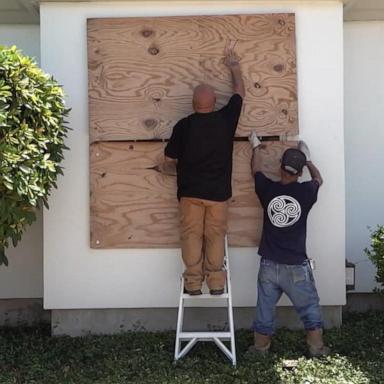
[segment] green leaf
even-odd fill
[[[3,183],[6,187],[8,189],[12,191],[13,189],[13,184],[10,183],[6,181],[3,182]]]
[[[15,244],[19,241],[25,228],[35,220],[35,207],[41,200],[47,205],[50,189],[56,186],[57,175],[62,174],[60,166],[66,146],[64,140],[69,129],[66,125],[66,120],[69,110],[65,105],[65,96],[62,89],[55,79],[43,72],[36,64],[33,59],[23,55],[16,47],[6,47],[0,46],[0,223],[0,246],[5,250],[11,241]]]
[[[22,172],[26,174],[30,174],[31,173],[31,169],[23,165],[20,165],[19,168]]]

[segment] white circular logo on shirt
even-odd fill
[[[285,195],[281,195],[271,200],[268,206],[268,215],[270,220],[273,225],[280,228],[287,227],[292,225],[298,221],[301,215],[301,207],[297,200],[290,196]]]

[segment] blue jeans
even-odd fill
[[[260,268],[258,278],[258,295],[255,320],[252,327],[254,331],[266,335],[273,335],[276,326],[275,322],[276,304],[284,292],[290,299],[304,324],[305,330],[315,330],[323,326],[318,294],[316,289],[311,267],[308,260],[302,264],[294,265],[280,264],[263,258],[260,263]]]

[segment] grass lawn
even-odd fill
[[[185,384],[200,383],[264,383],[268,384],[281,383],[311,384],[316,383],[339,384],[354,383],[371,383],[384,384],[384,313],[375,312],[366,314],[355,314],[346,316],[342,328],[327,331],[325,335],[326,342],[332,349],[332,355],[324,359],[310,359],[305,356],[306,352],[303,333],[279,329],[274,341],[271,353],[265,357],[248,355],[246,351],[252,340],[251,331],[238,331],[237,339],[238,366],[234,369],[212,343],[199,344],[177,365],[173,364],[174,332],[156,333],[139,332],[110,336],[89,336],[81,338],[50,337],[49,328],[0,328],[0,383],[106,383],[152,383],[181,383]]]

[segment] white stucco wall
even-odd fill
[[[368,226],[375,228],[377,224],[384,224],[384,180],[383,175],[384,153],[383,147],[384,139],[383,119],[382,114],[384,110],[384,74],[382,70],[384,59],[384,22],[348,22],[344,24],[345,82],[345,150],[346,172],[346,255],[349,260],[356,263],[356,292],[370,292],[375,285],[375,269],[364,253],[364,248],[368,246],[370,241]]]
[[[38,63],[40,60],[40,29],[39,25],[32,25],[10,24],[0,24],[0,45],[4,45],[9,46],[15,45],[22,50],[24,54],[34,57]]]
[[[87,84],[86,19],[92,17],[107,17],[285,12],[295,12],[297,27],[297,53],[300,127],[302,136],[312,148],[313,158],[323,173],[325,182],[309,220],[308,250],[317,263],[316,277],[322,305],[339,305],[345,302],[344,266],[345,246],[344,149],[343,116],[343,73],[342,6],[340,2],[239,1],[235,2],[169,2],[156,1],[124,3],[41,3],[41,43],[43,68],[55,75],[68,94],[68,105],[72,107],[70,125],[74,128],[67,141],[71,150],[65,161],[65,177],[60,179],[58,190],[53,193],[50,204],[51,209],[44,214],[44,307],[53,309],[66,308],[172,307],[177,305],[181,267],[179,249],[160,249],[92,250],[89,246],[89,205]],[[234,304],[238,306],[253,306],[256,300],[255,287],[259,261],[254,248],[237,248],[231,250],[230,258],[233,278]]]
[[[42,215],[40,211],[37,221],[32,226],[28,228],[22,240],[16,248],[11,247],[7,253],[9,263],[9,267],[0,266],[0,299],[21,298],[38,298],[43,296],[43,226]],[[34,57],[39,63],[40,59],[40,29],[38,25],[0,25],[0,45],[10,46],[15,45],[22,50],[24,54]]]

